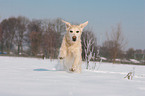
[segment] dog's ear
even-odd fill
[[[88,22],[87,20],[85,23],[79,25],[81,29],[82,29],[87,26]]]
[[[63,20],[61,21],[64,23],[65,23],[67,28],[68,28],[72,25],[70,23]]]

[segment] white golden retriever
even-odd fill
[[[78,25],[71,25],[70,23],[63,20],[61,21],[64,22],[66,25],[66,31],[67,31],[63,38],[63,39],[60,50],[59,57],[60,60],[64,60],[64,65],[63,63],[64,69],[65,70],[71,72],[71,71],[74,72],[80,73],[81,71],[82,56],[81,55],[82,51],[81,40],[81,35],[84,27],[87,26],[88,22],[88,21],[82,24]]]

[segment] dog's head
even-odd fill
[[[88,21],[82,24],[78,25],[71,25],[70,23],[63,20],[61,21],[63,22],[67,25],[66,26],[67,35],[69,35],[70,40],[74,42],[75,42],[80,39],[82,32],[84,27],[87,26],[88,22]]]

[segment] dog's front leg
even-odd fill
[[[81,63],[82,59],[81,56],[81,52],[79,55],[75,55],[74,62],[72,66],[71,72],[72,71],[76,71],[74,72],[80,73],[81,71]]]
[[[66,56],[66,48],[64,47],[62,48],[60,48],[59,59],[64,59]]]
[[[65,39],[63,39],[63,42],[62,42],[59,54],[59,59],[64,59],[65,58],[67,53],[67,49],[65,43]]]

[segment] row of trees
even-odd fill
[[[4,19],[0,24],[0,47],[1,53],[7,52],[7,54],[10,54],[12,52],[18,55],[24,53],[28,55],[36,56],[39,54],[44,54],[48,57],[52,58],[56,58],[57,56],[58,50],[61,43],[62,35],[65,31],[65,27],[64,25],[59,18],[54,20],[31,20],[31,22],[28,18],[20,16],[18,17],[11,17],[7,19]]]
[[[50,58],[57,58],[62,40],[63,36],[65,33],[65,27],[64,22],[63,24],[60,18],[59,18],[52,20],[48,20],[44,19],[42,20],[38,19],[40,20],[33,19],[35,20],[29,20],[29,19],[25,17],[20,16],[18,17],[11,17],[7,19],[2,20],[2,22],[0,22],[0,52],[2,53],[7,52],[7,54],[11,54],[11,53],[19,55],[21,54],[31,56],[37,56],[41,54],[45,55],[45,57]],[[124,48],[126,45],[126,41],[123,36],[121,28],[121,24],[118,24],[116,27],[112,28],[112,31],[106,35],[107,40],[103,42],[102,46],[98,46],[97,43],[97,39],[94,34],[95,33],[91,30],[85,30],[82,34],[82,54],[83,60],[85,60],[89,63],[90,60],[93,59],[95,60],[101,56],[108,58],[109,60],[114,62],[115,64],[115,59],[118,58],[128,58],[126,59],[132,58],[132,55],[130,55],[132,51],[129,48],[129,50],[125,55]]]
[[[140,61],[141,60],[145,60],[145,50],[137,49],[136,50],[132,48],[129,48],[126,52],[126,58],[129,59],[135,59]]]

